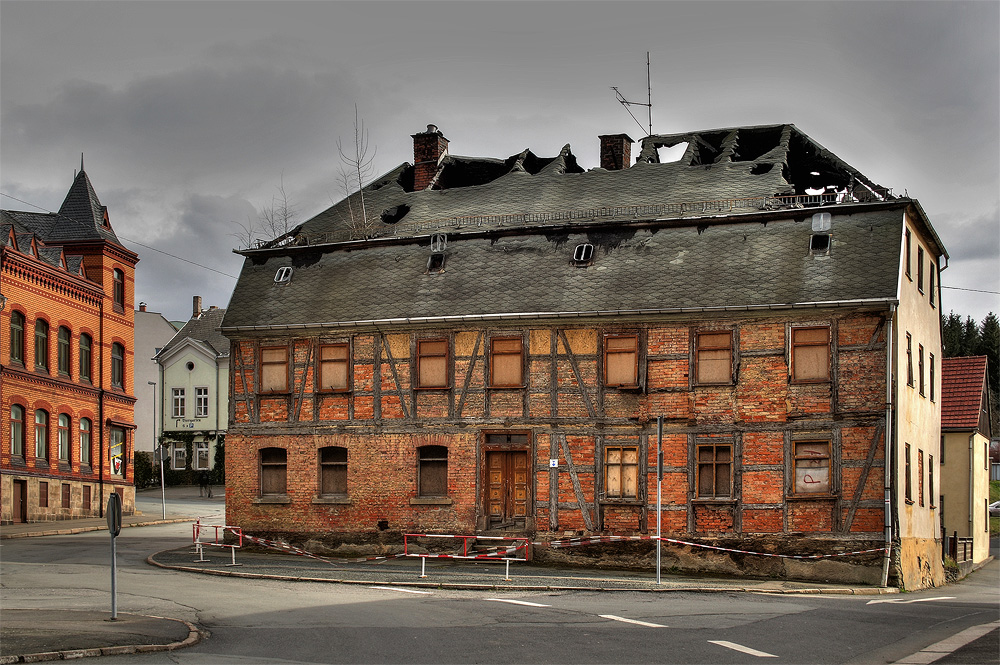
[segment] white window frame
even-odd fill
[[[196,441],[194,444],[194,459],[192,465],[194,469],[199,471],[204,470],[209,470],[211,466],[210,451],[210,442],[206,440],[201,441]],[[202,454],[204,454],[204,465],[201,464]]]
[[[172,417],[176,419],[185,417],[186,409],[185,388],[171,388],[172,404]]]
[[[209,387],[195,387],[196,405],[196,418],[204,418],[209,416]]]
[[[182,442],[173,442],[171,445],[171,468],[174,470],[185,470],[187,460],[186,453],[186,445]]]

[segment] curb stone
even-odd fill
[[[189,630],[189,634],[184,640],[167,644],[139,645],[122,645],[118,646],[36,653],[30,654],[0,656],[0,665],[5,665],[17,663],[30,663],[60,660],[68,660],[88,657],[101,656],[122,655],[163,651],[171,651],[192,646],[211,634],[201,630],[187,620],[147,615],[136,615],[148,618],[169,620],[185,624]]]

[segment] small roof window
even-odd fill
[[[592,261],[594,248],[592,244],[588,243],[584,243],[576,246],[573,253],[572,263],[577,266],[585,266],[590,265]]]
[[[274,283],[283,285],[290,282],[293,272],[293,267],[285,266],[278,269],[274,277]]]
[[[431,238],[431,251],[435,253],[444,252],[447,246],[447,236],[444,234],[434,234]]]
[[[822,255],[829,254],[831,243],[831,234],[813,234],[810,239],[810,255]]]
[[[445,261],[446,255],[443,253],[437,252],[439,253],[432,253],[429,258],[427,264],[427,274],[441,273],[444,272]]]

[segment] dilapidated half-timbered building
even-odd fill
[[[910,589],[942,581],[938,521],[923,489],[941,433],[934,367],[941,360],[938,269],[947,254],[916,200],[892,195],[789,124],[645,137],[636,163],[630,166],[632,139],[623,134],[601,136],[601,168],[581,169],[568,146],[551,159],[526,151],[501,160],[453,156],[436,126],[414,135],[414,164],[405,164],[271,243],[241,251],[246,260],[221,329],[232,341],[230,429],[227,441],[227,521],[251,532],[358,540],[404,532],[529,535],[537,541],[584,534],[655,535],[657,420],[661,415],[664,458],[662,532],[671,538],[780,554],[836,554],[873,549],[877,552],[814,563],[671,548],[665,567],[879,582],[887,573]],[[686,144],[679,161],[660,163],[662,150]]]

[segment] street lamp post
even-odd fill
[[[157,401],[156,382],[148,380],[147,384],[153,387],[153,424],[154,450],[160,470],[162,518],[165,520],[165,488],[164,475],[162,447],[157,436],[156,423]]]

